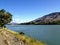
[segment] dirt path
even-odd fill
[[[38,41],[32,40],[28,38],[25,39],[27,40],[23,40],[17,37],[18,34],[19,37],[20,35],[19,36],[18,33],[5,29],[0,29],[0,45],[46,45],[46,44]],[[31,43],[31,41],[32,41],[32,42]],[[17,35],[16,35],[16,34],[17,34]]]
[[[7,30],[2,30],[2,32],[0,34],[0,45],[27,45],[27,43],[25,43],[21,40],[19,39],[14,35],[9,32],[5,31]]]
[[[7,45],[4,40],[3,36],[2,36],[0,32],[0,45]]]

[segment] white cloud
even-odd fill
[[[13,19],[12,22],[18,23],[29,22],[29,20],[21,20],[17,18],[18,19]]]

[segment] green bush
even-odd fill
[[[1,11],[0,9],[0,27],[7,27],[5,26],[8,22],[9,24],[12,20],[12,13],[11,15],[8,11],[7,13],[3,8]]]
[[[24,35],[26,33],[21,32],[18,34]]]

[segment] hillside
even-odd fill
[[[36,40],[25,36],[13,31],[9,30],[5,28],[0,28],[0,45],[45,45],[47,44],[41,41]]]
[[[36,19],[30,22],[26,23],[20,23],[23,24],[29,24],[27,25],[32,24],[53,24],[51,25],[56,24],[60,24],[60,12],[53,12],[55,13],[51,13],[44,16]]]
[[[32,22],[44,22],[51,21],[49,22],[60,20],[60,12],[53,12],[55,13],[51,13],[42,17],[35,20]]]

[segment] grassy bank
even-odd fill
[[[9,32],[14,35],[18,38],[24,42],[27,42],[28,44],[29,45],[47,45],[45,42],[36,40],[36,39],[29,37],[28,37],[24,35],[22,35],[17,32],[12,31],[6,28],[3,29],[6,30],[8,32]]]

